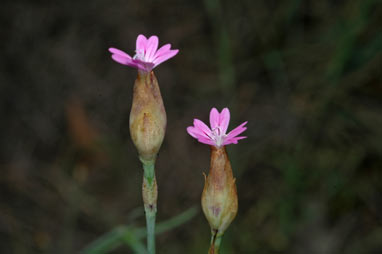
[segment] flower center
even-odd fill
[[[145,55],[144,50],[136,50],[136,54],[134,55],[133,59],[137,59],[144,62],[145,60]]]
[[[213,137],[211,137],[214,141],[215,142],[217,147],[220,147],[223,143],[227,135],[226,134],[222,132],[221,128],[218,126],[219,127],[215,127],[212,131]]]

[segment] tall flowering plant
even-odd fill
[[[238,136],[246,130],[246,121],[228,133],[227,132],[230,119],[230,113],[227,107],[220,112],[214,107],[210,112],[210,127],[198,119],[194,119],[193,126],[189,126],[186,131],[200,142],[211,146],[211,153],[210,168],[208,176],[205,176],[205,185],[202,194],[201,202],[203,211],[210,225],[211,231],[211,245],[209,250],[209,254],[218,254],[222,237],[225,231],[236,216],[238,208],[238,202],[236,186],[232,171],[231,165],[226,151],[225,146],[231,144],[237,144],[239,140],[246,138],[245,136]]]
[[[153,69],[163,62],[173,57],[178,53],[178,49],[171,49],[171,44],[167,44],[158,49],[159,40],[157,36],[152,36],[148,39],[143,35],[138,35],[136,42],[136,46],[135,55],[132,57],[128,54],[116,48],[108,48],[113,60],[121,64],[138,69],[138,75],[134,85],[133,98],[129,124],[131,137],[138,151],[140,161],[142,162],[144,171],[142,190],[147,228],[147,246],[149,254],[155,254],[155,222],[157,207],[157,199],[158,193],[157,188],[157,184],[154,170],[156,157],[164,138],[167,123],[166,114],[157,79],[154,74]]]

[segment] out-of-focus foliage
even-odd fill
[[[238,187],[239,214],[224,236],[222,253],[271,253],[350,254],[382,252],[382,29],[382,3],[378,0],[331,1],[270,0],[134,1],[5,1],[0,2],[0,117],[1,121],[0,136],[0,252],[5,254],[42,253],[68,254],[77,252],[106,232],[124,223],[137,228],[145,225],[142,210],[134,210],[142,205],[141,191],[142,170],[129,136],[128,121],[135,71],[111,61],[107,48],[113,46],[133,54],[136,36],[140,33],[159,36],[161,43],[170,42],[181,51],[177,56],[155,69],[168,115],[167,135],[158,158],[157,173],[159,189],[158,220],[163,221],[200,202],[203,180],[202,172],[208,171],[210,150],[189,137],[185,130],[194,117],[207,121],[210,107],[231,108],[233,126],[248,119],[247,139],[228,148]],[[158,253],[207,253],[210,234],[206,220],[200,212],[195,218],[179,227],[158,236]],[[132,250],[127,246],[116,249],[111,253],[126,253]]]

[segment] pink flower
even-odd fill
[[[163,62],[171,58],[177,54],[179,50],[171,50],[171,44],[166,44],[159,49],[158,48],[158,37],[154,35],[147,39],[144,35],[140,34],[137,38],[136,45],[136,54],[132,57],[126,53],[118,49],[114,48],[108,48],[110,53],[111,51],[113,60],[121,64],[136,68],[145,72],[150,72],[154,68]]]
[[[224,146],[230,144],[237,144],[238,140],[246,138],[245,136],[237,136],[245,131],[248,127],[243,127],[246,125],[247,121],[241,124],[226,135],[230,119],[230,113],[228,108],[224,108],[220,114],[216,108],[212,108],[210,112],[210,123],[211,129],[204,123],[198,119],[194,119],[193,126],[189,126],[186,131],[193,137],[197,139],[200,142],[205,144],[212,145],[218,147]]]

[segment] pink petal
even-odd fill
[[[210,137],[210,133],[207,133],[197,128],[193,129],[193,131],[194,135],[198,136],[195,138],[204,138],[211,139]]]
[[[165,45],[158,49],[155,55],[154,60],[163,55],[164,54],[166,54],[169,50],[170,52],[171,44],[165,44]]]
[[[205,144],[212,145],[216,146],[216,143],[210,139],[204,138],[198,138],[198,141]]]
[[[145,62],[138,59],[133,59],[134,62],[139,66],[138,68],[142,70],[150,72],[148,71],[150,71],[154,68],[154,64],[149,62]]]
[[[237,144],[238,142],[238,140],[244,139],[248,137],[245,136],[238,136],[240,137],[235,137],[226,139],[223,143],[223,145],[233,144]]]
[[[200,131],[204,133],[208,136],[211,136],[212,134],[210,129],[206,124],[201,121],[197,119],[194,119],[194,124],[195,128],[199,129]]]
[[[111,48],[107,49],[113,54],[117,54],[118,55],[127,57],[131,58],[130,55],[129,55],[123,51],[115,48]]]
[[[230,119],[230,112],[228,108],[224,108],[220,114],[219,121],[219,125],[222,129],[222,133],[226,133],[226,131],[227,131]]]
[[[216,145],[214,141],[202,131],[199,129],[192,126],[191,126],[187,128],[187,132],[193,137],[197,139],[200,142],[206,144],[212,145]]]
[[[180,50],[170,50],[168,53],[164,54],[161,56],[155,59],[153,62],[155,65],[156,66],[157,66],[163,62],[175,56],[179,51]]]
[[[233,138],[245,131],[248,128],[243,126],[248,123],[247,122],[247,121],[243,123],[228,133],[227,136],[226,140]]]
[[[210,125],[212,130],[214,130],[219,124],[219,117],[220,115],[217,109],[216,108],[212,108],[210,112]]]
[[[189,134],[190,135],[195,138],[197,138],[201,137],[200,132],[193,126],[189,126],[188,128],[187,126],[187,131]]]
[[[127,57],[116,54],[114,54],[111,56],[113,60],[121,64],[130,66],[136,68],[138,68],[138,64],[136,63],[135,62],[131,57]]]
[[[158,46],[158,37],[154,35],[149,38],[147,43],[146,50],[145,58],[147,62],[153,62],[155,54],[157,50]]]
[[[144,35],[140,34],[141,35],[138,35],[136,42],[136,49],[137,53],[139,51],[145,52],[146,51],[147,39]]]

